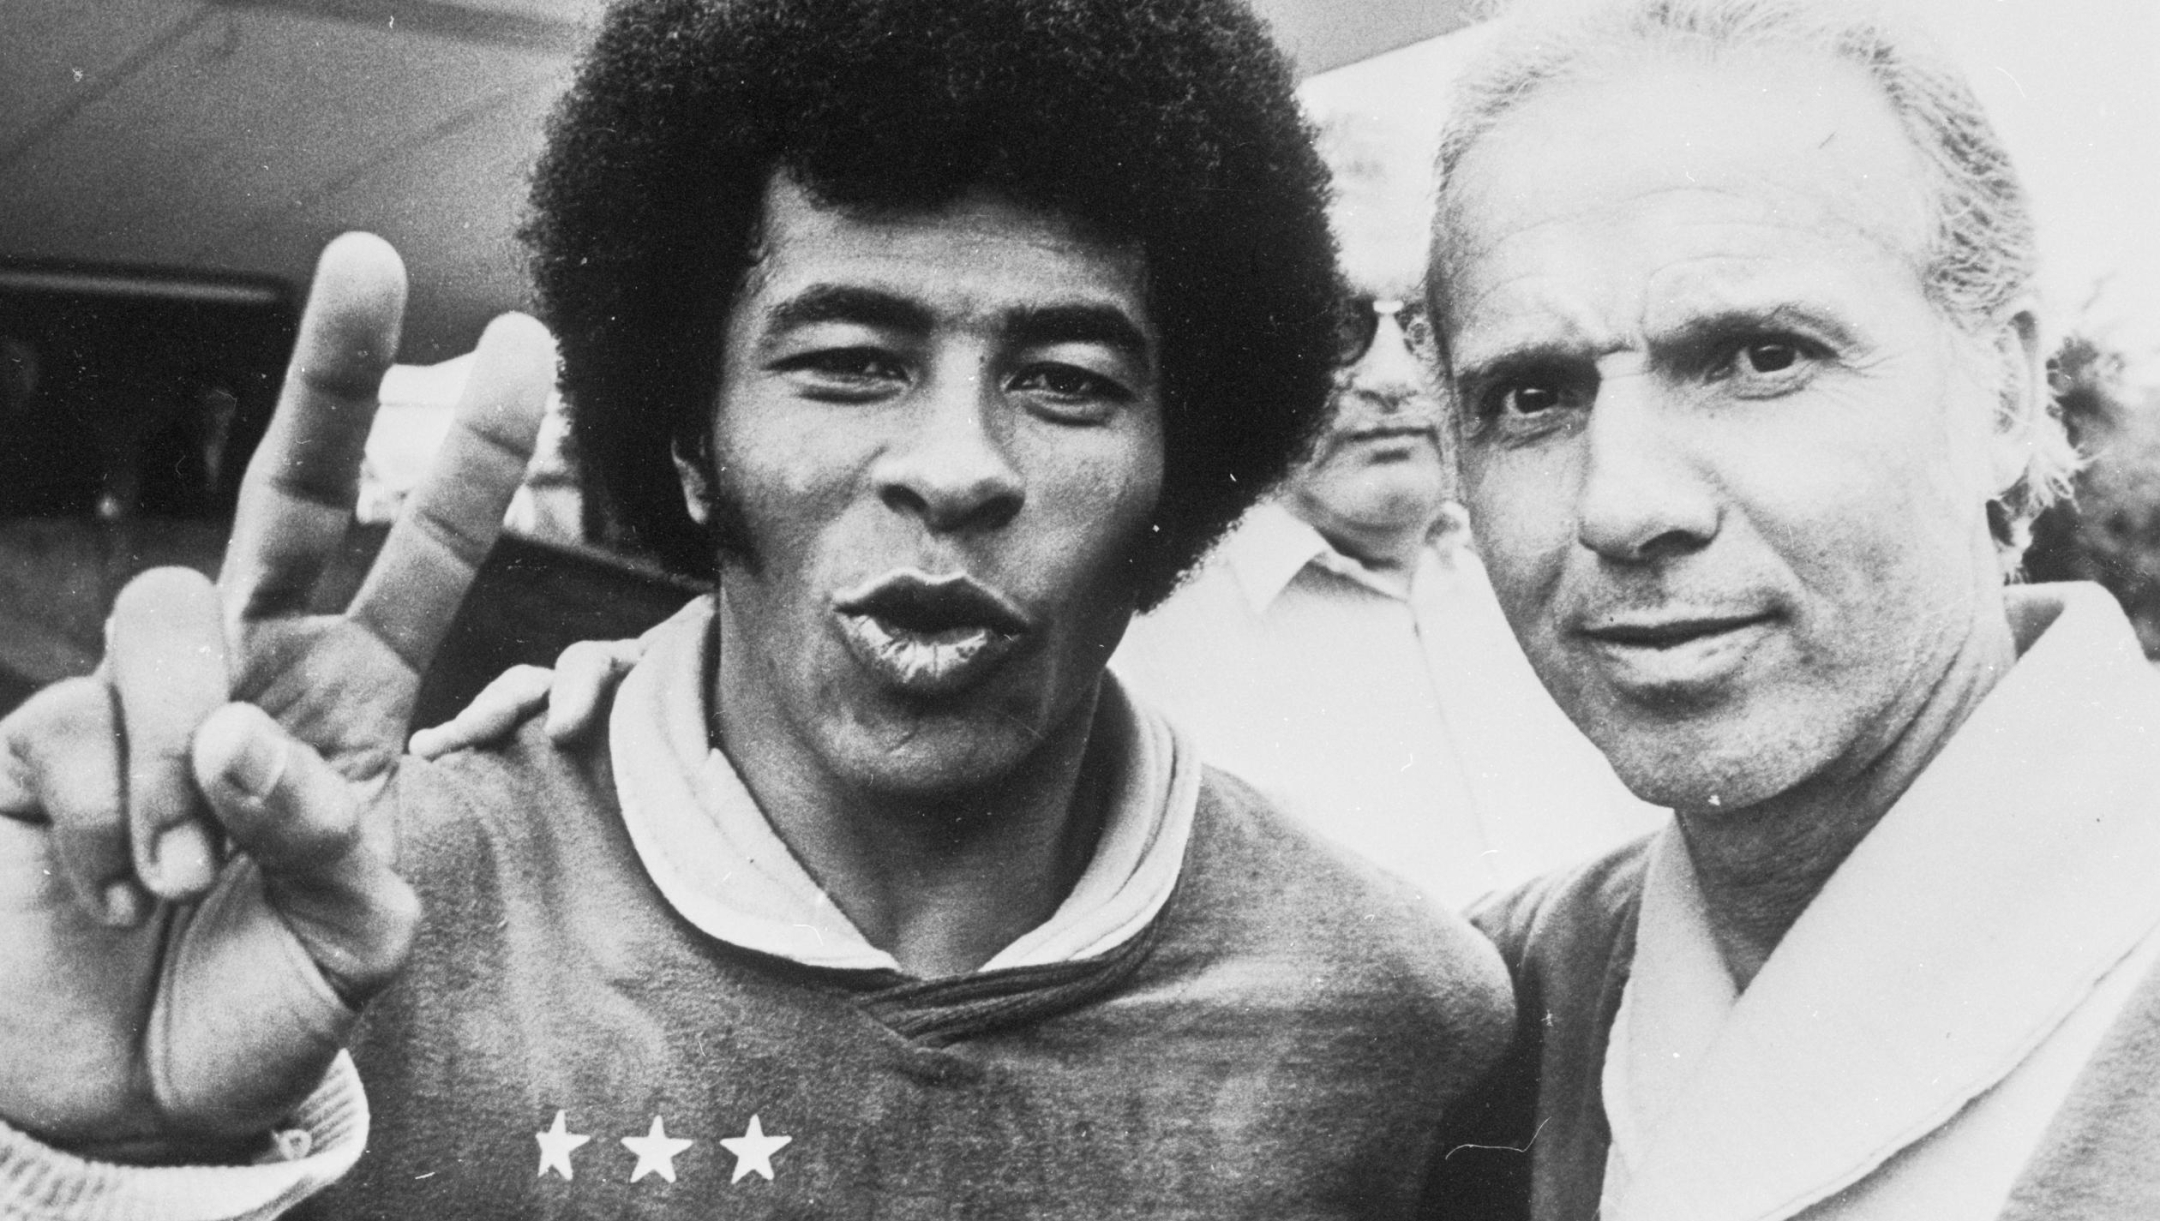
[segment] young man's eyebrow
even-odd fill
[[[774,305],[769,316],[769,330],[782,330],[828,322],[849,323],[920,333],[928,332],[935,325],[929,309],[918,303],[891,293],[848,285],[816,284]]]
[[[1125,312],[1108,305],[1076,304],[1028,308],[1017,311],[1007,319],[1005,328],[1008,339],[1023,346],[1040,346],[1061,343],[1099,344],[1117,349],[1130,358],[1144,362],[1150,359],[1151,348],[1146,336]]]

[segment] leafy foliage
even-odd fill
[[[2160,391],[2129,392],[2123,384],[2124,358],[2087,337],[2068,338],[2051,362],[2060,410],[2073,442],[2089,462],[2076,479],[2075,503],[2054,506],[2033,523],[2033,542],[2025,557],[2025,575],[2035,581],[2095,580],[2115,594],[2136,626],[2146,655],[2160,661]]]

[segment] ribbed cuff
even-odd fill
[[[364,1090],[349,1055],[340,1051],[321,1082],[271,1138],[272,1151],[254,1165],[147,1167],[86,1160],[51,1148],[0,1122],[0,1219],[7,1221],[239,1221],[278,1216],[347,1173],[364,1150],[370,1126]]]

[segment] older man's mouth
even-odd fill
[[[1774,629],[1779,617],[1773,612],[1682,612],[1657,614],[1632,614],[1592,617],[1577,628],[1577,634],[1604,664],[1609,678],[1624,689],[1669,693],[1713,685],[1730,676]]]
[[[886,575],[844,592],[834,600],[840,631],[851,651],[864,666],[903,692],[924,697],[952,693],[973,684],[1004,660],[1030,630],[1030,622],[1009,597],[963,574],[932,576],[911,568]]]

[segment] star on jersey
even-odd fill
[[[570,1133],[567,1129],[565,1112],[559,1109],[550,1130],[534,1134],[541,1150],[538,1177],[544,1177],[550,1169],[556,1170],[565,1181],[574,1179],[570,1154],[592,1138],[588,1135]]]
[[[646,1137],[623,1137],[621,1143],[639,1157],[629,1180],[634,1183],[649,1173],[657,1173],[670,1184],[676,1181],[673,1158],[693,1144],[692,1140],[667,1137],[662,1119],[656,1116]]]
[[[721,1138],[720,1143],[738,1159],[730,1183],[738,1182],[753,1171],[771,1182],[775,1177],[770,1157],[792,1141],[792,1137],[785,1135],[767,1136],[762,1129],[760,1116],[753,1114],[743,1136],[734,1138]]]

